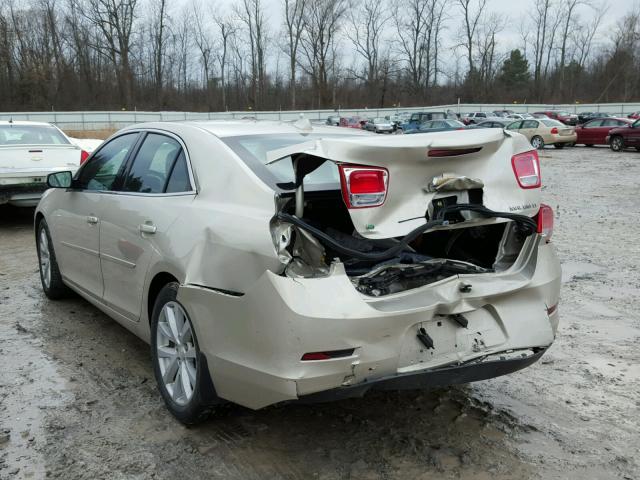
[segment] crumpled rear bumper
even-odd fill
[[[187,309],[195,328],[200,348],[206,356],[216,391],[221,398],[255,409],[285,401],[311,399],[325,391],[364,392],[373,384],[419,388],[471,381],[501,375],[528,365],[527,361],[505,362],[488,360],[492,355],[533,350],[537,355],[529,359],[533,363],[554,340],[559,312],[547,310],[558,303],[561,271],[553,246],[542,242],[537,235],[528,239],[518,260],[508,271],[497,274],[461,275],[408,291],[379,298],[367,297],[357,292],[342,269],[337,267],[328,277],[294,279],[267,272],[241,297],[194,285],[182,285],[177,298]],[[303,353],[353,349],[353,355],[327,360],[301,361]],[[434,341],[434,349],[427,348],[415,337],[420,328],[424,328]],[[462,314],[469,322],[466,329],[452,320],[454,314]],[[462,284],[472,285],[470,290],[460,288]]]
[[[539,360],[546,351],[546,348],[536,348],[502,354],[495,354],[491,356],[459,365],[454,365],[424,370],[414,373],[408,373],[379,378],[371,381],[349,386],[342,386],[329,390],[301,396],[298,401],[311,403],[333,401],[350,398],[361,397],[370,390],[405,390],[428,389],[474,382],[512,373],[527,367]]]

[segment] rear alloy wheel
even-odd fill
[[[565,144],[561,143],[555,143],[554,146],[556,149],[563,149],[565,146]]]
[[[544,140],[539,136],[534,136],[531,140],[531,145],[536,149],[543,149],[545,145]]]
[[[625,149],[624,145],[624,141],[623,138],[619,136],[616,136],[611,139],[610,143],[610,147],[612,151],[620,152]]]
[[[66,297],[70,292],[67,286],[63,283],[46,221],[43,219],[38,223],[36,240],[39,265],[39,272],[44,293],[49,298],[55,300]]]
[[[151,323],[151,346],[153,366],[158,387],[168,409],[178,420],[186,425],[194,425],[207,419],[213,411],[213,405],[219,402],[209,375],[206,359],[200,352],[195,332],[186,310],[177,300],[178,283],[173,282],[163,287],[155,301]]]

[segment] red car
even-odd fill
[[[628,115],[627,118],[632,119],[639,119],[640,117],[640,111],[635,111],[637,112],[633,112]]]
[[[343,117],[341,118],[340,119],[340,127],[352,128],[357,129],[362,129],[362,124],[360,118],[356,117]]]
[[[640,119],[639,119],[624,127],[615,128],[611,130],[606,138],[606,142],[609,144],[611,149],[618,152],[623,150],[626,148],[634,147],[640,152]]]
[[[532,115],[543,114],[548,116],[549,118],[557,120],[567,125],[577,125],[578,121],[578,116],[574,114],[570,114],[569,112],[560,110],[551,110],[547,111],[536,112]]]
[[[596,145],[608,145],[607,137],[612,129],[627,126],[633,122],[633,120],[622,118],[602,118],[588,121],[583,124],[576,127],[577,140],[576,144],[583,144],[589,147]]]

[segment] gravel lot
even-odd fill
[[[522,372],[476,384],[427,392],[381,392],[359,399],[328,404],[279,406],[256,412],[230,406],[205,425],[190,430],[180,425],[167,413],[156,390],[147,346],[79,297],[60,302],[49,302],[41,292],[31,222],[32,210],[0,209],[0,478],[128,479],[132,478],[331,479],[516,479],[640,479],[640,187],[640,152],[612,153],[606,148],[574,148],[562,150],[546,149],[543,154],[544,200],[557,210],[554,240],[565,268],[558,339],[540,362]]]

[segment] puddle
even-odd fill
[[[35,340],[22,328],[10,323],[5,315],[0,324],[0,354],[3,360],[3,365],[0,371],[0,457],[3,461],[0,465],[0,477],[7,473],[18,478],[43,478],[47,475],[44,457],[40,451],[47,437],[45,417],[48,409],[59,407],[67,402],[71,396],[66,390],[66,383],[58,373],[54,364],[38,350]]]

